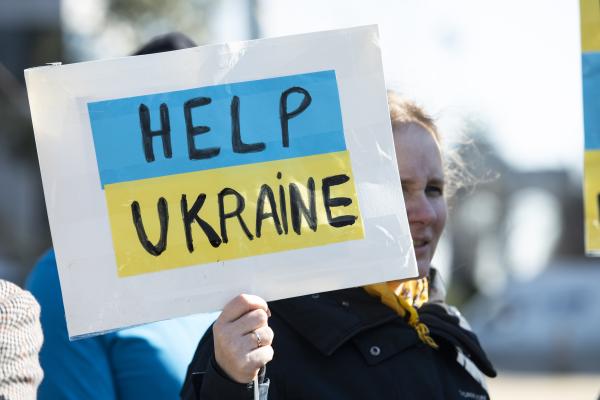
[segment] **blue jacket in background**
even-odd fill
[[[39,400],[52,399],[100,399],[104,400],[117,399],[123,400],[142,399],[178,399],[185,374],[199,340],[218,314],[203,314],[164,321],[122,330],[71,342],[68,337],[55,256],[52,250],[45,254],[32,271],[27,282],[27,287],[41,305],[41,322],[45,339],[40,354],[40,362],[44,371],[44,378],[39,388],[38,396]]]

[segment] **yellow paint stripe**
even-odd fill
[[[583,52],[600,51],[600,4],[598,0],[580,0],[581,37],[582,49]]]
[[[600,251],[600,235],[599,206],[598,195],[600,195],[600,150],[587,150],[584,154],[585,171],[584,180],[584,197],[585,219],[585,245],[587,253],[596,252]]]
[[[328,154],[188,173],[115,184],[105,186],[105,190],[118,269],[118,275],[122,277],[193,265],[209,263],[351,240],[362,239],[364,235],[348,151]],[[245,199],[245,206],[241,216],[254,239],[249,240],[236,217],[225,219],[228,243],[222,243],[216,248],[212,246],[198,223],[193,222],[190,229],[194,250],[190,252],[186,241],[185,228],[181,208],[182,195],[186,196],[188,211],[200,193],[207,194],[199,213],[200,218],[205,221],[222,237],[219,214],[218,195],[225,187],[233,189]],[[316,231],[309,229],[307,222],[302,218],[300,234],[294,232],[291,219],[290,182],[297,185],[304,203],[308,203],[307,181],[312,177],[315,183],[315,198],[317,221]],[[274,218],[262,219],[262,237],[256,237],[257,201],[262,184],[269,185],[274,195],[276,212],[282,222],[279,189],[283,187],[287,214],[288,232],[279,234],[275,227]],[[162,196],[166,201],[169,218],[165,250],[157,256],[151,255],[141,244],[132,218],[132,202],[137,201],[145,233],[151,243],[157,244],[160,236],[160,225],[157,209],[157,202]],[[349,198],[352,202],[346,206],[330,207],[332,218],[348,215],[359,217],[353,224],[341,227],[333,227],[328,222],[322,188],[324,178],[341,174],[349,176],[349,181],[331,186],[330,198]],[[223,196],[224,213],[236,210],[237,200],[233,195]],[[263,213],[271,213],[270,203],[266,200]],[[276,177],[279,171],[282,178]]]

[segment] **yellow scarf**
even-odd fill
[[[419,307],[428,300],[428,282],[427,278],[423,278],[403,282],[397,281],[384,282],[368,285],[363,287],[369,295],[379,297],[382,303],[391,308],[402,317],[408,316],[407,323],[415,329],[421,341],[433,348],[437,349],[438,345],[429,334],[429,330],[427,326],[419,320],[417,309]]]

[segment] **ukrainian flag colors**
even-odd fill
[[[600,254],[600,217],[599,213],[600,205],[600,3],[595,0],[580,0],[581,33],[582,45],[582,70],[585,143],[584,166],[584,200],[585,222],[585,243],[586,253],[594,255]]]
[[[216,262],[363,238],[364,234],[349,154],[346,148],[335,71],[322,71],[313,73],[97,102],[88,105],[101,183],[105,192],[119,276],[123,277],[185,266]]]
[[[102,185],[195,171],[284,159],[341,151],[346,149],[335,71],[324,71],[313,73],[192,89],[90,103],[88,107],[100,177]],[[289,138],[288,147],[283,146],[281,112],[282,94],[289,88],[303,88],[310,96],[310,104],[299,114],[288,121]],[[232,112],[234,95],[238,97],[238,120],[242,141],[247,144],[264,143],[264,150],[244,153],[235,151],[232,139],[233,119]],[[147,110],[149,129],[157,135],[152,139],[151,152],[155,161],[147,161],[142,133],[140,109],[142,104]],[[297,92],[291,92],[286,100],[288,114],[299,108],[306,96]],[[219,149],[219,153],[212,157],[197,159],[190,158],[190,145],[199,150]],[[211,99],[208,104],[201,105],[196,99]],[[165,147],[171,147],[170,156],[165,156]],[[189,123],[185,110],[189,109]],[[202,128],[209,130],[201,133]]]

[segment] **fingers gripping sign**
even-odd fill
[[[249,383],[257,376],[259,369],[268,363],[273,358],[273,349],[271,345],[273,338],[273,332],[268,325],[268,319],[270,312],[266,303],[262,298],[251,295],[242,294],[227,303],[220,316],[213,325],[215,356],[216,361],[222,370],[233,380],[240,383]]]

